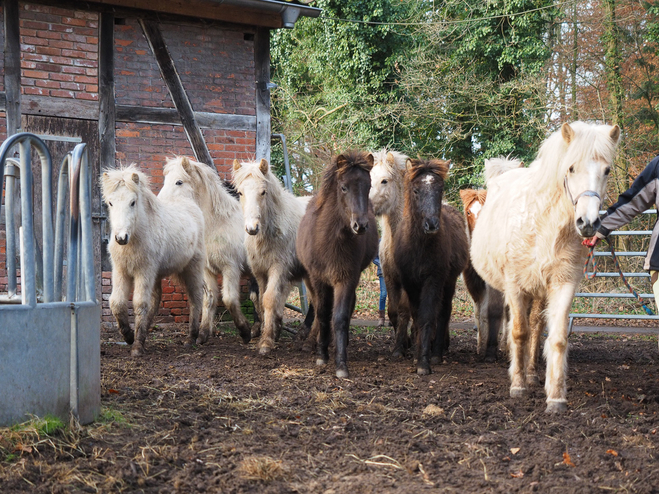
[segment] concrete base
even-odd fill
[[[34,415],[41,417],[50,414],[68,422],[70,411],[83,424],[92,422],[100,412],[100,305],[92,302],[81,302],[75,303],[60,302],[39,304],[34,307],[22,305],[0,305],[0,426],[7,426],[28,420]]]

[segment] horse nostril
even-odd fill
[[[598,217],[593,224],[593,228],[596,230],[598,230],[601,225],[601,221]]]

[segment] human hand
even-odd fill
[[[590,238],[587,238],[582,241],[582,245],[592,248],[596,246],[600,239],[597,235],[594,236]]]

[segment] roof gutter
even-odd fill
[[[283,27],[289,29],[293,28],[299,16],[303,16],[315,18],[320,15],[322,9],[299,4],[293,4],[288,2],[273,0],[214,0],[214,3],[231,5],[274,13],[279,13],[281,16]]]

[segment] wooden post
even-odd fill
[[[264,157],[270,163],[271,126],[270,107],[270,91],[267,86],[270,81],[270,53],[269,49],[270,35],[270,30],[267,28],[259,27],[256,32],[254,53],[255,61],[256,91],[256,159],[259,160]]]
[[[193,150],[197,161],[204,163],[216,169],[200,129],[195,119],[194,111],[186,93],[179,75],[176,70],[174,63],[168,50],[157,23],[140,19],[140,23],[144,33],[159,66],[164,81],[168,88],[175,106],[179,113],[181,121]]]
[[[3,2],[4,12],[4,24],[5,36],[4,59],[4,81],[6,97],[6,107],[7,137],[17,133],[21,128],[21,89],[20,40],[19,19],[18,0],[6,0]]]

